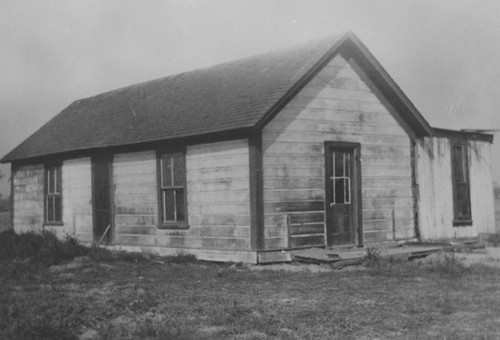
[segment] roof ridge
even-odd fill
[[[77,99],[73,103],[89,99],[107,95],[151,83],[170,80],[202,71],[207,71],[229,66],[229,65],[233,65],[247,61],[261,58],[266,56],[284,54],[308,46],[313,46],[325,41],[331,42],[333,44],[326,48],[330,48],[338,41],[342,38],[348,36],[353,33],[350,31],[347,32],[326,36],[317,39],[300,42],[293,45],[287,46],[277,49],[273,49],[256,54],[232,60],[230,60],[194,69],[171,74],[164,76],[127,85],[93,95]]]

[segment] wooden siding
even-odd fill
[[[91,170],[91,163],[90,158],[83,158],[64,161],[62,167],[62,174],[63,220],[64,226],[60,229],[65,234],[69,234],[75,236],[80,240],[84,242],[92,242],[92,228],[93,224],[92,217],[92,211]]]
[[[466,226],[453,226],[453,202],[451,158],[450,150],[451,144],[448,138],[429,138],[420,139],[417,145],[417,178],[419,185],[419,229],[423,240],[428,240],[448,238],[476,237],[480,233],[491,233],[495,232],[493,193],[490,165],[490,143],[482,141],[468,141],[469,149],[470,182],[472,225]]]
[[[250,212],[249,177],[249,145],[246,139],[229,141],[197,145],[188,147],[186,157],[187,171],[188,206],[190,230],[191,235],[201,243],[200,247],[207,249],[236,250],[250,250]]]
[[[115,211],[115,241],[116,245],[146,247],[163,247],[188,249],[250,250],[249,166],[248,145],[247,139],[234,141],[189,146],[186,151],[188,218],[189,230],[158,229],[158,205],[156,155],[154,151],[114,155],[113,172]]]
[[[42,230],[44,219],[44,165],[30,165],[16,168],[12,175],[13,181],[14,213],[13,214],[14,230],[17,232],[37,231]]]
[[[153,150],[146,152],[119,154],[114,155],[112,168],[114,207],[115,207],[114,226],[115,244],[140,245],[135,243],[146,242],[153,243],[157,229],[158,218],[157,185],[157,177],[156,154]],[[144,238],[148,239],[147,241],[141,240]]]
[[[411,151],[411,140],[407,130],[399,123],[400,119],[384,98],[380,96],[358,66],[337,55],[263,130],[264,198],[265,223],[264,234],[266,248],[283,248],[311,244],[324,245],[326,241],[324,207],[325,195],[324,172],[324,141],[361,142],[362,205],[364,236],[365,243],[405,238],[411,238],[415,236],[412,190]],[[296,236],[289,239],[288,229]]]

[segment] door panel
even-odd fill
[[[103,155],[92,157],[92,170],[93,172],[92,177],[93,183],[92,187],[93,191],[93,221],[94,225],[93,227],[94,241],[97,242],[102,238],[107,229],[111,224],[111,210],[110,187],[110,170],[111,162],[110,157]],[[111,226],[102,242],[104,244],[109,244],[111,241]]]
[[[350,143],[332,143],[325,144],[325,149],[326,201],[327,241],[328,245],[351,244],[355,243],[356,241],[361,242],[359,220],[358,215],[360,211],[360,182],[359,164],[358,166],[360,144]]]

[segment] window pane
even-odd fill
[[[456,189],[458,194],[457,197],[457,214],[458,219],[470,219],[471,216],[470,211],[469,198],[468,185],[465,183],[459,183],[461,184],[457,184]]]
[[[335,203],[340,204],[345,203],[344,194],[344,179],[336,179],[335,182],[335,199],[336,199]]]
[[[54,193],[55,191],[55,167],[54,169],[53,167],[48,169],[48,193]]]
[[[350,203],[350,187],[349,178],[344,179],[345,183],[344,182],[345,192],[345,201],[346,203]]]
[[[184,186],[185,178],[185,169],[184,158],[182,153],[175,153],[177,154],[173,154],[173,159],[174,181],[174,186]]]
[[[164,216],[164,220],[167,221],[175,221],[175,197],[174,190],[164,190],[163,193],[163,198]]]
[[[452,152],[452,177],[454,198],[454,216],[455,220],[471,220],[470,192],[468,178],[468,162],[466,145],[453,145],[451,152]]]
[[[452,151],[453,163],[452,161],[453,170],[454,182],[462,183],[465,182],[464,163],[463,150],[462,146],[454,146]]]
[[[328,160],[331,161],[331,164],[329,163],[328,170],[328,175],[330,178],[334,177],[335,159],[335,152],[332,152],[331,157],[332,158]]]
[[[176,192],[176,205],[177,221],[185,221],[184,210],[184,190],[182,189],[177,189]]]
[[[61,167],[56,167],[54,168],[55,174],[55,190],[57,193],[61,193],[61,184],[62,180]]]
[[[47,193],[51,193],[51,169],[49,168],[48,167],[45,176],[46,174],[46,191]]]
[[[344,176],[344,153],[340,152],[336,152],[334,153],[335,173],[334,177],[340,177]]]
[[[163,155],[161,159],[162,161],[162,184],[161,182],[162,187],[167,187],[172,186],[172,159],[171,155]]]
[[[352,156],[348,153],[343,154],[345,155],[345,173],[344,173],[346,177],[349,177],[350,175],[350,156]]]
[[[48,196],[47,199],[47,221],[49,222],[53,222],[54,220],[54,203],[53,196]]]
[[[468,181],[468,162],[467,153],[465,148],[462,148],[461,153],[461,163],[462,181],[463,183],[467,183]]]
[[[54,196],[54,221],[58,222],[62,222],[62,207],[61,196],[57,195],[59,196]]]

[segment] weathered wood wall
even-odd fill
[[[324,171],[324,141],[361,142],[362,170],[362,196],[364,239],[366,243],[390,240],[394,238],[409,238],[415,236],[411,172],[411,139],[397,119],[393,109],[376,91],[366,76],[353,61],[348,62],[338,55],[263,129],[263,141],[265,233],[265,247],[270,248],[287,248],[287,216],[303,236],[292,241],[291,246],[306,244],[325,244],[325,219],[324,206],[325,194]]]
[[[154,151],[142,152],[118,154],[114,155],[112,173],[114,194],[115,216],[115,243],[120,244],[143,245],[155,245],[155,236],[157,234],[158,212],[156,155]],[[161,239],[156,242],[162,242]]]
[[[92,241],[92,235],[91,170],[90,158],[65,161],[62,166],[62,199],[63,225],[44,225],[44,165],[40,164],[17,168],[14,174],[14,228],[16,232],[47,230],[53,231],[59,237],[63,237],[68,234],[78,237],[81,241]]]
[[[250,246],[249,160],[249,148],[247,139],[237,140],[192,146],[187,149],[187,181],[189,222],[191,226],[191,235],[201,241],[201,248],[249,250]]]
[[[250,250],[249,203],[249,160],[247,139],[234,141],[188,146],[186,154],[188,212],[189,230],[158,229],[158,193],[156,167],[156,157],[154,152],[146,152],[122,154],[115,155],[113,163],[113,174],[115,209],[115,243],[120,245],[204,249],[235,250]]]
[[[84,242],[92,242],[92,199],[91,176],[91,164],[90,157],[64,161],[62,167],[62,189],[63,211],[63,220],[64,226],[60,227],[51,227],[61,234],[67,234],[75,236],[80,240]]]
[[[13,210],[14,230],[17,232],[38,231],[42,230],[44,219],[44,169],[43,165],[31,165],[17,168],[12,175],[13,181],[14,212]]]
[[[493,233],[495,229],[493,191],[490,164],[490,142],[468,141],[469,153],[471,208],[473,224],[469,226],[453,226],[453,197],[450,140],[446,138],[434,138],[422,138],[417,144],[417,178],[419,185],[419,228],[422,239],[427,240],[447,238],[476,237],[480,233]]]

